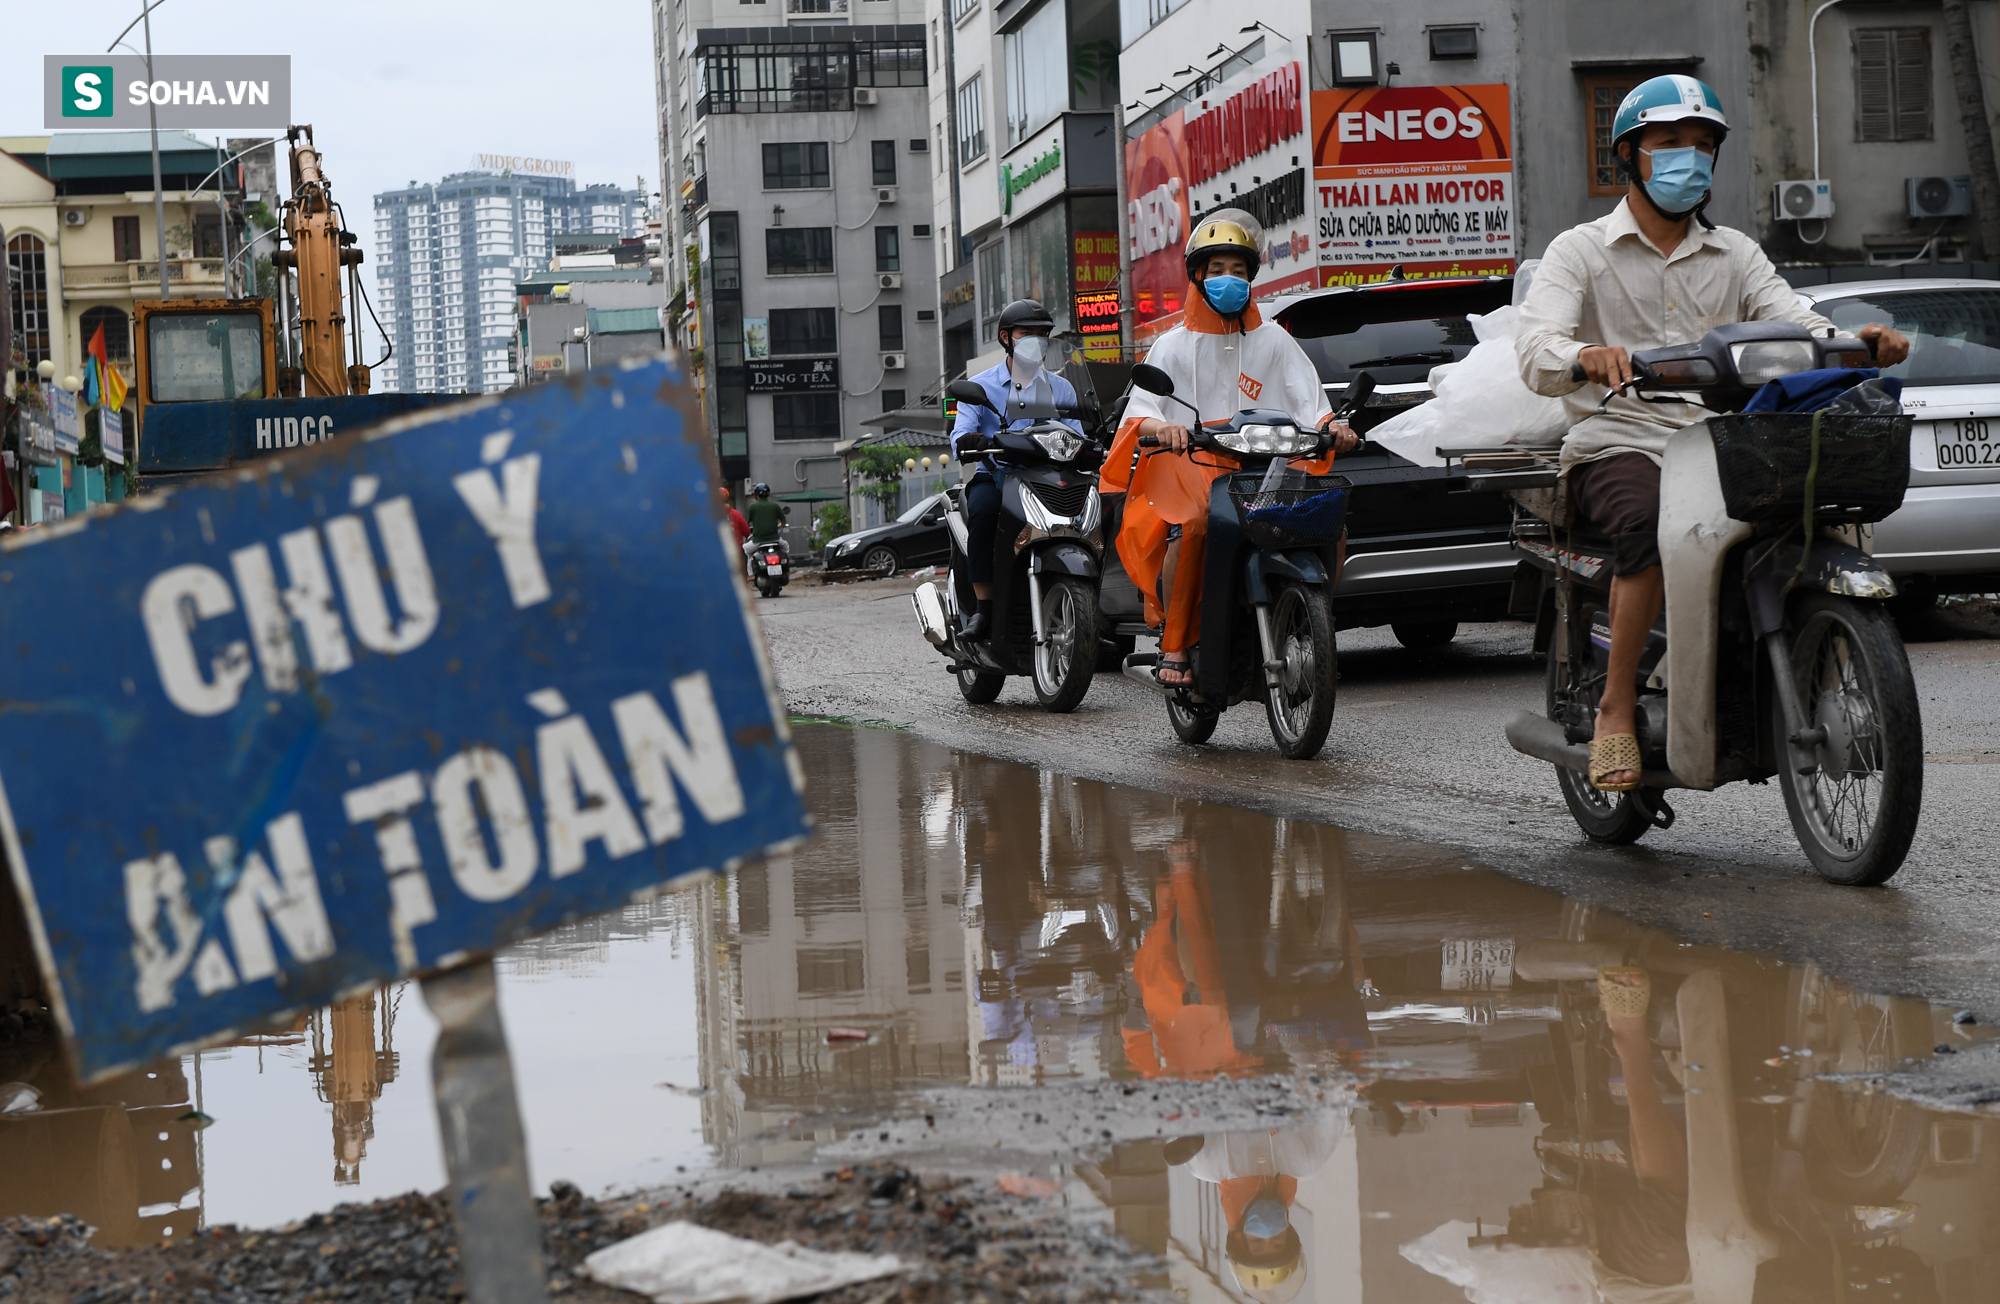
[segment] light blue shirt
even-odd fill
[[[993,408],[959,403],[952,438],[953,454],[957,455],[959,435],[975,432],[988,435],[1000,431],[1009,399],[1021,390],[1012,377],[1007,360],[1003,359],[998,365],[970,378],[987,392]],[[1045,370],[1057,407],[1075,407],[1078,400],[1073,386],[1058,373]],[[1012,428],[1021,428],[1033,423],[1026,418],[1013,422]],[[1069,419],[1068,423],[1081,434],[1082,428],[1079,422]]]

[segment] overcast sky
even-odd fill
[[[328,176],[373,260],[373,194],[471,168],[478,152],[541,156],[575,162],[578,184],[613,182],[629,187],[642,175],[649,193],[659,188],[649,10],[646,0],[359,0],[321,5],[274,5],[243,0],[164,0],[152,15],[155,54],[291,54],[293,120],[313,124]],[[101,52],[141,10],[138,0],[75,0],[41,5],[5,0],[4,41],[0,41],[0,135],[41,134],[43,55]],[[128,40],[143,50],[137,28]],[[280,152],[280,185],[288,186]]]

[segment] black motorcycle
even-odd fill
[[[958,447],[962,460],[985,460],[1002,472],[1002,511],[994,536],[992,623],[985,640],[970,643],[961,637],[963,620],[976,606],[967,564],[969,533],[961,487],[949,488],[950,567],[942,589],[934,582],[921,583],[911,596],[924,637],[946,656],[964,699],[975,705],[994,701],[1009,675],[1030,677],[1040,705],[1056,714],[1073,710],[1087,693],[1098,659],[1099,621],[1096,602],[1103,545],[1097,475],[1105,451],[1095,439],[1078,433],[1066,420],[1078,420],[1095,433],[1099,415],[1087,398],[1076,409],[1041,406],[1029,412],[1032,424],[985,437],[961,436]],[[959,380],[945,391],[957,402],[991,409],[991,399],[975,381]]]
[[[1139,653],[1124,659],[1127,676],[1166,695],[1170,723],[1180,740],[1195,745],[1209,740],[1225,708],[1257,696],[1263,700],[1273,738],[1286,758],[1309,759],[1321,750],[1331,725],[1337,679],[1335,632],[1330,599],[1339,567],[1337,552],[1350,484],[1341,476],[1313,476],[1288,467],[1292,459],[1320,457],[1333,445],[1331,432],[1303,427],[1284,411],[1249,409],[1226,421],[1190,424],[1191,453],[1230,458],[1242,469],[1218,478],[1210,488],[1200,642],[1191,654],[1193,685],[1167,685],[1157,680],[1158,653]],[[1174,398],[1172,379],[1156,367],[1141,363],[1133,368],[1132,385],[1162,397]],[[1342,414],[1360,409],[1376,385],[1365,372],[1351,386]],[[1142,447],[1158,450],[1155,436],[1139,440]]]
[[[764,598],[776,598],[789,581],[791,565],[791,548],[782,535],[778,540],[761,543],[746,541],[742,544],[747,576]]]
[[[1913,839],[1922,798],[1922,723],[1909,660],[1886,606],[1897,586],[1859,543],[1857,527],[1883,519],[1900,506],[1908,483],[1911,419],[1906,416],[1736,412],[1764,382],[1819,367],[1869,366],[1869,345],[1852,337],[1818,339],[1793,323],[1748,323],[1718,328],[1696,343],[1634,354],[1632,388],[1644,399],[1692,394],[1717,416],[1673,434],[1663,460],[1661,541],[1668,602],[1638,667],[1637,735],[1644,762],[1641,788],[1622,794],[1600,792],[1587,781],[1588,750],[1608,669],[1612,543],[1547,501],[1530,511],[1531,493],[1558,485],[1553,467],[1470,472],[1471,487],[1514,491],[1516,545],[1543,580],[1535,647],[1547,655],[1546,718],[1523,712],[1505,730],[1516,751],[1555,763],[1564,799],[1581,829],[1594,840],[1622,845],[1674,822],[1664,791],[1778,778],[1796,838],[1822,877],[1842,884],[1880,884],[1897,872]]]

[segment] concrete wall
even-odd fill
[[[1966,174],[1970,169],[1940,12],[1934,4],[1843,4],[1827,11],[1817,26],[1820,177],[1831,181],[1836,214],[1828,223],[1779,220],[1772,212],[1775,181],[1813,178],[1812,70],[1807,39],[1809,8],[1798,0],[1762,0],[1752,6],[1750,51],[1754,66],[1752,112],[1756,142],[1755,205],[1757,232],[1778,262],[1864,261],[1866,237],[1901,237],[1919,245],[1932,235],[1974,237],[1973,219],[1914,219],[1908,216],[1905,182],[1910,176]],[[1858,27],[1930,27],[1933,138],[1927,141],[1863,142],[1856,141],[1853,33]],[[2000,6],[1981,2],[1971,6],[1989,118],[2000,101]]]

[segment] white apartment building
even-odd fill
[[[501,391],[516,383],[516,361],[509,347],[516,330],[515,284],[550,265],[551,235],[576,230],[630,238],[644,236],[648,210],[644,192],[605,184],[578,189],[569,180],[472,171],[374,196],[376,310],[392,345],[390,358],[375,374],[376,387],[382,391],[479,393]]]

